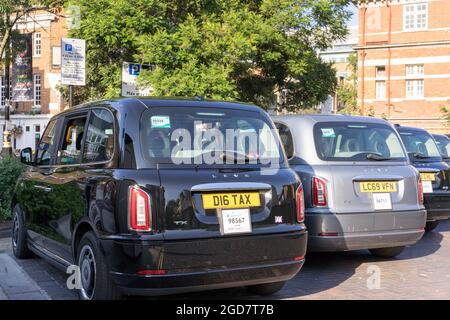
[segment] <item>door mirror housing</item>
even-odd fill
[[[20,153],[20,161],[24,164],[28,165],[32,165],[32,149],[29,147],[22,149]]]

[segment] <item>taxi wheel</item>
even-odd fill
[[[427,232],[429,232],[433,230],[439,225],[439,221],[430,221],[426,223],[425,230]]]
[[[388,258],[392,258],[398,255],[404,250],[405,246],[401,246],[399,247],[381,248],[373,249],[369,249],[372,255],[379,257]]]
[[[116,287],[109,276],[109,272],[102,255],[100,252],[97,239],[93,231],[88,231],[82,238],[79,245],[77,260],[80,272],[80,280],[79,296],[81,300],[117,300],[122,298],[122,294]]]
[[[13,215],[12,240],[12,246],[14,255],[19,259],[25,259],[33,257],[33,253],[29,249],[27,243],[26,234],[26,230],[21,209],[20,209],[19,205],[16,205],[13,210]]]
[[[249,286],[246,287],[249,292],[262,296],[268,296],[274,294],[282,289],[285,284],[284,280],[283,282],[279,282],[264,284]]]

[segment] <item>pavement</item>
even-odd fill
[[[450,219],[441,223],[437,229],[427,234],[416,244],[405,249],[403,253],[396,258],[388,259],[374,257],[366,251],[358,251],[338,253],[309,253],[303,268],[297,276],[286,284],[283,290],[269,298],[294,300],[301,299],[317,300],[322,299],[332,300],[337,299],[362,299],[366,300],[381,299],[398,300],[411,299],[415,300],[428,299],[450,299]],[[18,260],[13,257],[10,238],[0,238],[0,299],[51,299],[64,300],[77,299],[77,294],[72,290],[68,290],[66,284],[67,275],[41,259]],[[250,294],[243,288],[230,289],[163,297],[169,299],[259,299],[260,297]]]

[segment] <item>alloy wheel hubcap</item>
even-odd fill
[[[96,270],[96,266],[95,257],[93,253],[92,249],[89,245],[85,245],[82,249],[80,253],[79,259],[79,263],[81,283],[81,293],[84,299],[92,299],[94,292],[95,288]]]
[[[16,248],[18,243],[19,233],[19,229],[20,227],[19,222],[19,218],[17,213],[15,214],[14,215],[13,227],[12,236],[13,248]]]

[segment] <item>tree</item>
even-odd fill
[[[340,103],[341,107],[339,108],[338,112],[343,114],[360,115],[361,111],[357,103],[357,80],[358,74],[357,67],[358,61],[356,52],[348,57],[348,61],[347,70],[349,71],[349,75],[337,88],[337,98]]]
[[[285,107],[292,110],[313,105],[325,99],[335,86],[335,75],[331,65],[321,61],[316,52],[327,48],[334,41],[343,39],[347,33],[346,22],[350,15],[347,8],[349,0],[201,0],[137,0],[130,3],[124,0],[79,0],[73,3],[79,5],[82,13],[81,29],[71,31],[71,36],[87,39],[87,87],[78,89],[83,99],[117,96],[119,94],[121,65],[123,61],[132,61],[156,65],[156,70],[141,77],[141,82],[153,86],[156,95],[195,96],[199,95],[210,98],[253,102],[267,107],[273,105],[275,94],[284,90],[291,92]]]

